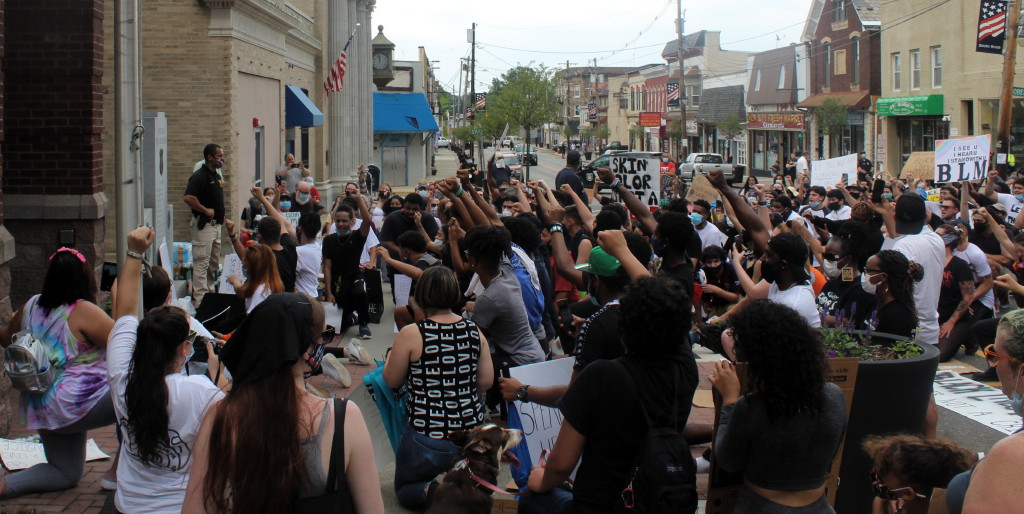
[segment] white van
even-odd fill
[[[505,136],[502,140],[500,146],[505,147],[511,149],[515,148],[516,145],[520,144],[520,138],[517,136]]]

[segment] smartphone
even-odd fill
[[[557,301],[559,317],[563,330],[570,331],[573,327],[573,316],[567,299]]]
[[[871,199],[873,203],[881,203],[883,197],[885,185],[885,181],[880,179],[876,179],[873,185],[872,191],[872,195]]]
[[[291,166],[291,168],[299,168],[299,163],[293,163]]]

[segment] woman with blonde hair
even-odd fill
[[[278,271],[274,254],[269,246],[257,244],[246,248],[244,262],[248,277],[244,284],[239,276],[233,275],[227,279],[234,288],[237,295],[245,299],[247,313],[251,312],[259,304],[272,294],[284,292],[284,286]]]

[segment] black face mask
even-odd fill
[[[656,236],[652,236],[650,240],[653,252],[660,257],[664,257],[666,247],[665,240],[661,239]]]
[[[988,226],[987,222],[979,221],[975,221],[974,224],[974,228],[979,231],[983,230]]]
[[[709,274],[717,276],[722,269],[722,265],[718,265],[720,266],[705,266],[705,272]]]
[[[833,211],[837,211],[841,208],[841,204],[838,202],[833,202],[828,204],[828,206],[829,210]]]
[[[762,262],[761,269],[762,278],[766,281],[770,283],[775,283],[781,271],[774,265],[770,264],[766,262]]]

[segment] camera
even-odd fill
[[[224,345],[224,343],[216,339],[205,337],[206,336],[197,335],[193,341],[193,347],[194,353],[190,361],[197,362],[207,362],[209,357],[206,346],[207,341],[211,344],[214,354],[218,355]]]
[[[291,166],[291,168],[299,168],[300,166],[300,164],[298,163],[293,163]]]

